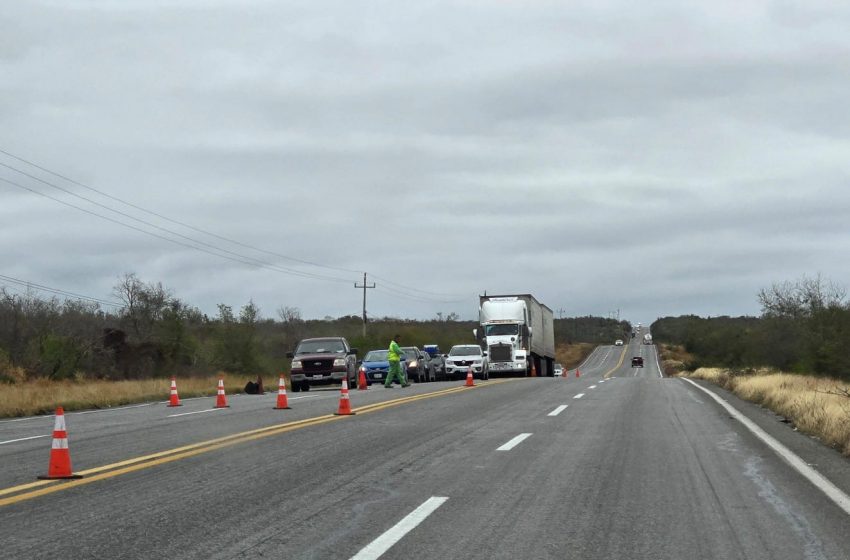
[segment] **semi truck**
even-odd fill
[[[479,296],[479,326],[475,331],[476,338],[487,355],[491,375],[554,376],[555,351],[553,311],[530,294],[511,294],[509,295],[487,295]]]
[[[653,343],[652,335],[648,333],[646,334],[645,334],[643,339],[643,343],[648,345]]]

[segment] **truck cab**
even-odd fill
[[[480,331],[476,333],[482,341],[482,346],[486,349],[491,372],[496,373],[527,374],[529,369],[528,350],[528,343],[529,325],[527,307],[525,301],[515,299],[493,299],[482,302],[480,310]]]

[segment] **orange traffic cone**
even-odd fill
[[[229,406],[227,403],[224,385],[223,376],[219,376],[217,391],[217,397],[216,404],[214,408],[228,408]]]
[[[173,375],[171,378],[170,396],[170,400],[167,406],[172,407],[182,406],[179,399],[176,383],[176,379]]]
[[[48,470],[48,474],[43,476],[38,476],[39,479],[77,479],[82,478],[82,475],[76,475],[72,473],[71,462],[63,408],[61,406],[56,408],[52,446],[51,450]]]
[[[359,370],[358,383],[357,389],[360,390],[368,390],[368,385],[365,374],[363,370]]]
[[[535,377],[537,376],[537,372],[535,363],[532,361],[531,373],[531,377]]]
[[[347,378],[343,378],[340,398],[338,411],[334,415],[351,415],[355,414],[351,409],[349,397],[349,394]]]
[[[576,370],[575,377],[578,378],[580,377],[580,372],[579,368],[576,368]]]
[[[473,387],[475,386],[474,381],[473,371],[471,366],[470,366],[467,373],[466,382],[464,386],[467,387]]]
[[[279,386],[278,390],[277,403],[274,409],[288,409],[292,408],[288,405],[288,400],[286,390],[284,375],[281,373],[279,380]]]

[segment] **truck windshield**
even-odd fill
[[[337,340],[314,340],[312,341],[305,341],[300,344],[296,350],[296,354],[309,354],[314,353],[318,354],[323,353],[345,353],[345,348],[342,342]]]
[[[485,331],[486,336],[513,335],[518,335],[518,324],[493,324],[486,326]]]

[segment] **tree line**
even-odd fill
[[[695,356],[695,362],[687,365],[689,369],[702,366],[736,368],[769,367],[784,371],[827,375],[850,380],[850,354],[847,347],[850,342],[850,304],[847,300],[845,289],[820,277],[781,282],[759,291],[758,297],[761,307],[761,316],[754,316],[701,318],[693,315],[660,318],[651,325],[654,341],[684,346],[687,351]]]
[[[242,374],[276,375],[288,369],[289,361],[286,356],[302,338],[322,336],[345,336],[362,357],[369,349],[386,348],[393,334],[400,333],[405,343],[411,345],[438,344],[445,352],[454,344],[475,342],[473,331],[476,321],[459,321],[456,313],[438,314],[435,319],[421,321],[387,318],[370,320],[365,337],[360,316],[305,320],[296,306],[280,306],[271,317],[265,317],[252,300],[237,309],[225,304],[217,305],[217,314],[210,316],[181,300],[160,283],[144,282],[134,274],[125,274],[116,285],[112,293],[122,305],[118,310],[104,309],[100,304],[74,300],[45,299],[30,293],[15,293],[0,288],[0,382],[14,382],[43,378],[56,380],[90,378],[120,380],[176,375],[207,375],[219,371]],[[583,342],[608,343],[630,331],[629,323],[591,316],[555,320],[556,344]]]

